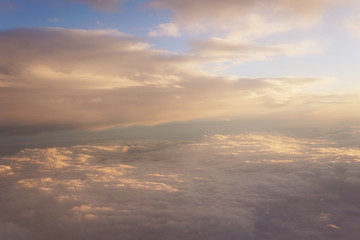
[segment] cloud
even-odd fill
[[[17,86],[26,86],[27,83],[25,79],[31,77],[38,79],[38,86],[43,86],[42,81],[52,81],[57,83],[56,87],[65,87],[71,82],[73,87],[77,84],[81,83],[78,88],[106,88],[133,86],[139,85],[139,82],[144,81],[145,76],[139,75],[138,77],[135,72],[146,73],[153,75],[146,77],[156,82],[155,77],[161,81],[165,81],[160,74],[167,64],[164,60],[172,61],[171,57],[164,56],[164,51],[153,49],[147,44],[133,37],[111,30],[88,31],[84,30],[69,30],[52,28],[54,29],[17,29],[8,31],[1,33],[1,41],[3,45],[1,51],[10,57],[1,59],[1,73],[4,80],[16,74],[18,80],[14,84]],[[140,55],[144,62],[158,58],[159,69],[149,69],[149,64],[139,63]],[[24,49],[24,51],[16,51],[16,46],[23,46],[28,41],[35,41],[31,48]],[[10,82],[14,82],[10,80],[8,85],[13,86]],[[133,75],[132,79],[128,78]],[[97,82],[93,80],[97,78]],[[33,82],[31,87],[34,87]]]
[[[275,0],[265,1],[261,0],[251,1],[244,0],[240,1],[231,0],[221,1],[198,1],[194,2],[173,0],[168,1],[154,0],[149,5],[155,8],[170,10],[174,14],[172,24],[176,25],[183,34],[189,38],[190,53],[195,53],[199,59],[211,64],[215,63],[215,69],[225,69],[229,66],[250,61],[259,61],[266,60],[281,56],[295,56],[318,53],[322,52],[325,44],[320,43],[320,40],[314,38],[312,33],[308,34],[308,39],[293,40],[294,31],[298,31],[296,34],[305,33],[301,36],[306,36],[306,31],[320,23],[326,10],[331,7],[343,5],[351,6],[355,1],[322,0],[318,1],[297,1]],[[287,35],[273,35],[280,33]]]
[[[288,12],[304,16],[308,16],[314,14],[321,13],[327,5],[350,3],[354,1],[324,0],[317,1],[305,0],[296,0],[292,1],[282,0],[272,0],[268,1],[262,0],[251,1],[245,0],[238,1],[234,0],[219,1],[211,0],[202,0],[194,2],[187,0],[184,1],[180,0],[154,0],[151,4],[152,6],[160,8],[167,8],[175,12],[177,18],[183,21],[197,21],[205,19],[209,20],[213,16],[217,16],[218,20],[213,21],[224,20],[228,20],[235,17],[236,18],[249,12],[262,11],[266,14],[280,13]]]
[[[293,44],[264,45],[260,45],[247,41],[240,41],[237,39],[213,37],[205,41],[194,41],[189,43],[190,48],[189,53],[203,59],[203,61],[220,64],[224,62],[228,62],[233,65],[251,61],[268,60],[277,56],[295,56],[318,53],[321,52],[321,48],[318,43],[311,41],[306,41],[301,43]]]
[[[294,51],[300,43],[301,47],[300,53],[317,53],[321,51],[320,45],[316,39],[312,39],[302,40],[301,43],[292,41],[293,31],[304,32],[320,23],[324,13],[328,8],[336,6],[345,5],[349,6],[357,1],[350,0],[346,1],[328,0],[313,1],[309,0],[304,1],[298,0],[293,1],[283,0],[257,0],[253,1],[243,0],[228,0],[224,1],[208,0],[193,1],[169,0],[154,0],[149,4],[155,8],[170,10],[174,14],[173,19],[173,23],[186,35],[190,38],[190,46],[198,44],[202,49],[209,45],[219,47],[219,40],[223,40],[221,45],[236,46],[240,47],[235,49],[234,58],[236,58],[239,48],[243,50],[246,45],[250,52],[255,46],[258,50],[262,49],[266,52],[261,52],[261,56],[269,54],[265,49],[269,50],[273,46],[267,46],[265,37],[280,33],[290,33],[285,36],[286,42],[282,42],[275,44],[273,42],[276,37],[270,40],[271,43],[285,49],[279,51],[283,52]],[[217,55],[216,49],[206,48],[206,53]],[[207,36],[208,40],[197,40],[203,39]],[[252,59],[253,54],[247,58]],[[257,60],[256,56],[253,60]]]
[[[197,30],[203,31],[208,30],[212,31],[217,30],[227,31],[236,29],[241,33],[243,28],[250,30],[251,28],[254,33],[259,32],[257,26],[260,22],[254,19],[264,19],[269,27],[262,34],[273,32],[282,31],[306,26],[310,26],[318,22],[322,17],[323,13],[327,7],[355,2],[351,0],[346,1],[332,0],[326,0],[314,1],[308,0],[304,1],[298,0],[293,1],[281,0],[259,0],[253,1],[243,0],[239,1],[235,0],[218,1],[212,0],[201,0],[196,2],[185,0],[154,0],[149,4],[153,7],[163,9],[170,9],[174,14],[174,22],[181,24],[192,33]]]
[[[6,176],[4,175],[9,175],[13,174],[12,169],[10,166],[2,165],[0,165],[0,175]]]
[[[302,48],[286,45],[261,47],[254,45],[243,45],[222,39],[215,39],[203,44],[193,43],[193,49],[187,54],[180,55],[154,48],[137,38],[112,30],[90,31],[53,28],[49,29],[17,29],[0,32],[0,50],[3,54],[0,58],[0,106],[2,114],[0,121],[0,129],[3,134],[32,133],[53,130],[80,129],[100,129],[118,126],[151,125],[170,122],[206,119],[210,120],[243,118],[250,119],[258,118],[265,119],[270,118],[292,119],[295,115],[301,119],[308,118],[322,124],[334,123],[331,117],[325,120],[317,113],[344,112],[335,119],[341,122],[344,115],[349,119],[358,119],[358,114],[350,109],[358,107],[357,95],[334,95],[333,101],[339,100],[338,104],[332,104],[321,101],[330,97],[306,93],[311,87],[323,82],[322,78],[267,77],[257,78],[218,75],[205,70],[203,65],[217,59],[221,61],[231,60],[245,61],[251,59],[262,59],[281,54],[297,54],[303,52]],[[305,42],[304,49],[308,48]]]
[[[345,20],[343,23],[344,26],[351,34],[359,37],[360,35],[360,23],[359,25],[360,16]]]
[[[0,36],[1,48],[4,57],[0,59],[1,106],[3,114],[0,125],[1,131],[11,133],[55,129],[95,128],[141,124],[155,124],[173,121],[179,121],[228,115],[234,109],[245,104],[242,99],[253,98],[252,105],[258,105],[260,96],[272,89],[276,92],[279,86],[299,85],[316,81],[318,79],[308,80],[279,79],[272,81],[261,79],[233,78],[229,82],[229,77],[214,76],[201,70],[198,62],[188,56],[175,55],[165,51],[152,48],[147,44],[133,37],[114,31],[101,31],[67,30],[55,29],[18,29],[2,32]],[[34,44],[28,46],[28,41]],[[255,93],[260,95],[251,97]]]
[[[165,36],[176,37],[180,36],[180,34],[178,26],[173,23],[165,23],[157,26],[149,31],[148,35],[152,37],[161,36]]]
[[[241,115],[247,116],[258,115],[254,108],[262,108],[262,98],[273,94],[269,92],[272,87],[276,93],[286,86],[298,85],[298,81],[289,79],[288,84],[286,79],[280,79],[272,82],[265,79],[240,79],[230,82],[209,79],[193,79],[194,81],[183,81],[181,87],[135,87],[119,89],[100,90],[64,89],[47,89],[45,93],[43,88],[1,88],[2,107],[4,114],[1,122],[3,133],[27,132],[26,127],[31,131],[36,131],[56,129],[89,128],[96,128],[120,125],[125,126],[139,124],[150,125],[174,121]],[[285,94],[278,94],[276,102],[284,98],[291,98],[291,92]],[[277,82],[284,82],[284,87],[276,85]],[[241,111],[236,112],[232,111],[241,106]],[[299,84],[307,82],[299,79]],[[251,101],[244,101],[247,99],[254,99]],[[266,99],[268,104],[270,99]]]
[[[360,148],[343,146],[341,136],[347,132],[339,131],[329,142],[329,135],[321,135],[316,138],[297,138],[276,134],[245,133],[238,135],[219,135],[205,136],[202,140],[184,143],[153,141],[124,142],[101,145],[83,145],[37,149],[26,149],[13,155],[1,158],[2,164],[13,170],[13,175],[1,175],[0,187],[3,193],[0,199],[0,232],[9,238],[24,239],[128,239],[270,239],[304,239],[310,235],[319,239],[355,239],[359,234],[358,223],[360,219],[358,204],[360,196],[357,191],[360,181],[358,176],[360,156]],[[358,129],[351,129],[353,140],[359,139]],[[336,136],[340,137],[339,144]]]

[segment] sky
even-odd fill
[[[227,122],[242,121],[250,124],[257,120],[260,129],[264,124],[274,128],[285,123],[285,127],[349,127],[359,125],[359,73],[357,64],[360,59],[360,49],[359,2],[350,0],[290,1],[282,0],[260,1],[193,1],[161,0],[146,1],[86,0],[17,1],[0,0],[0,32],[0,107],[2,114],[0,121],[1,136],[47,133],[54,131],[94,131],[135,126],[154,126],[182,122],[191,124],[195,121]]]
[[[357,240],[359,235],[360,209],[360,89],[358,64],[360,60],[360,1],[355,0],[39,0],[0,0],[0,237],[5,240],[146,240],[227,240],[240,239],[245,240],[332,239]]]

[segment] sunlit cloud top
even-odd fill
[[[14,155],[1,157],[0,172],[0,187],[7,192],[1,203],[0,232],[9,239],[112,239],[157,239],[162,238],[179,239],[199,238],[216,240],[221,239],[270,239],[275,237],[282,239],[304,239],[310,235],[320,239],[355,239],[359,234],[358,200],[360,148],[341,145],[343,134],[352,134],[352,140],[359,139],[359,129],[353,129],[349,132],[339,131],[329,139],[330,135],[325,135],[319,138],[297,138],[280,135],[263,134],[217,135],[207,136],[200,140],[185,143],[150,141],[127,142],[98,145],[82,145],[36,149],[25,149]]]

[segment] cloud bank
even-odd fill
[[[260,48],[252,46],[235,46],[231,48],[221,45],[221,40],[215,40],[212,47],[217,54],[205,56],[207,46],[194,43],[192,53],[180,55],[154,48],[137,38],[112,30],[91,31],[87,30],[68,30],[54,28],[50,29],[17,29],[0,32],[0,50],[1,54],[0,63],[0,107],[2,114],[0,121],[1,134],[27,133],[52,130],[73,129],[99,129],[117,126],[150,125],[169,122],[201,119],[266,118],[308,118],[317,123],[324,120],[319,113],[324,114],[341,110],[345,113],[341,115],[330,115],[325,122],[341,122],[345,119],[359,119],[357,113],[350,110],[358,106],[358,95],[318,95],[307,93],[307,89],[325,80],[320,78],[299,78],[289,77],[267,78],[249,78],[219,75],[205,71],[202,64],[212,58],[234,58],[226,54],[236,48],[240,48],[247,58],[265,58],[269,55],[290,53],[297,54],[296,50],[289,46],[276,46]],[[326,101],[332,99],[331,105]]]
[[[320,137],[311,139],[290,137],[279,135],[253,134],[205,136],[201,141],[184,143],[168,142],[127,142],[102,145],[84,145],[38,149],[26,149],[14,155],[1,158],[0,185],[2,193],[0,199],[0,233],[8,239],[108,239],[242,239],[246,240],[261,239],[357,239],[359,232],[358,223],[360,219],[358,203],[360,196],[357,190],[360,186],[359,169],[360,149],[336,141]],[[353,140],[358,139],[359,129],[352,129]]]

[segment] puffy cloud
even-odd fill
[[[297,138],[276,134],[245,133],[240,135],[220,135],[206,136],[202,140],[184,143],[148,141],[106,145],[83,145],[42,149],[26,149],[14,155],[1,158],[2,164],[12,169],[13,175],[0,175],[0,186],[2,193],[0,200],[0,233],[10,239],[120,239],[240,239],[301,239],[311,236],[317,239],[355,239],[359,234],[358,223],[360,219],[358,204],[360,197],[357,190],[360,184],[359,173],[360,149],[344,145],[342,136],[349,136],[346,132],[336,131],[336,135],[323,134],[314,138]],[[359,129],[350,129],[353,141],[359,139]],[[53,164],[54,159],[63,163],[61,168]]]
[[[0,165],[0,175],[9,175],[13,174],[12,169],[10,166],[2,165]]]

